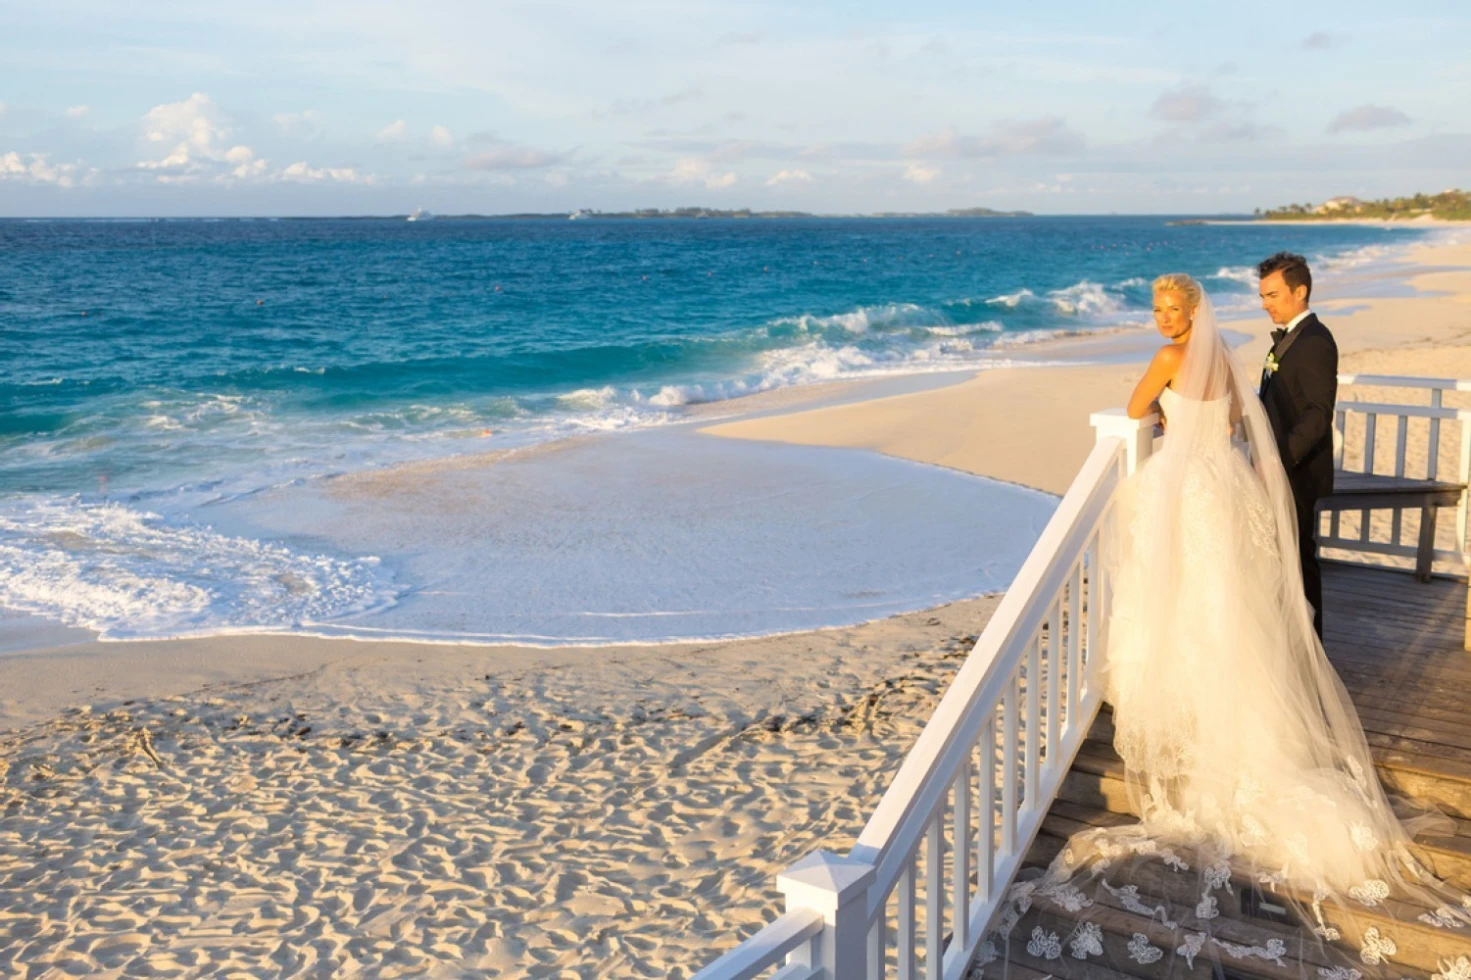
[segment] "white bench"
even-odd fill
[[[1374,375],[1339,374],[1339,388],[1362,386],[1428,391],[1428,405],[1340,400],[1335,407],[1335,485],[1333,494],[1319,501],[1319,514],[1327,516],[1328,530],[1319,527],[1318,547],[1340,549],[1359,554],[1375,554],[1414,558],[1416,578],[1428,582],[1436,560],[1465,566],[1468,476],[1471,468],[1471,410],[1444,407],[1442,398],[1445,391],[1471,391],[1471,380]],[[1459,422],[1460,450],[1455,474],[1440,472],[1442,422]],[[1423,467],[1410,467],[1407,458],[1411,419],[1425,419],[1426,457]],[[1435,548],[1438,509],[1456,507],[1456,540],[1454,549]],[[1372,512],[1391,510],[1388,541],[1373,536]],[[1419,512],[1418,530],[1412,542],[1405,541],[1403,515],[1406,510]],[[1357,534],[1345,534],[1341,514],[1358,512]],[[1380,464],[1385,438],[1393,438],[1392,462]],[[1352,457],[1356,469],[1345,469],[1345,457]],[[1362,424],[1349,425],[1353,418],[1362,417]],[[1392,424],[1392,437],[1382,430]],[[1350,453],[1350,429],[1354,440]]]

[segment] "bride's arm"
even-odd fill
[[[1168,344],[1159,349],[1132,393],[1127,406],[1129,418],[1140,419],[1156,410],[1155,403],[1161,393],[1178,372],[1183,358],[1182,345]]]

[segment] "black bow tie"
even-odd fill
[[[1274,346],[1282,341],[1288,332],[1285,328],[1280,328],[1272,331],[1271,335]]]

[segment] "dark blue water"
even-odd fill
[[[1334,226],[1174,226],[1154,217],[1053,219],[581,221],[342,221],[0,222],[0,492],[59,493],[166,488],[190,480],[236,479],[249,466],[338,467],[458,448],[488,427],[509,437],[644,422],[682,404],[833,377],[954,367],[980,358],[1010,335],[1145,320],[1151,277],[1178,268],[1203,278],[1222,306],[1251,301],[1250,263],[1282,246],[1322,258],[1409,239],[1413,232]]]

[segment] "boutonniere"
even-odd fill
[[[1273,375],[1280,369],[1280,362],[1275,351],[1269,351],[1265,360],[1265,369],[1268,374]]]

